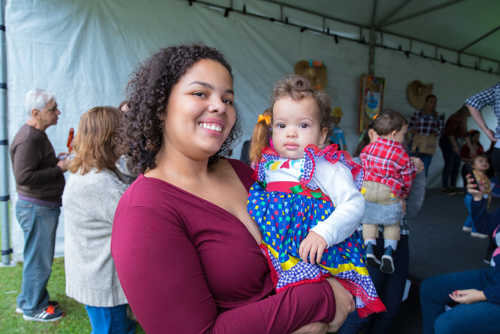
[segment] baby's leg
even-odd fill
[[[384,236],[384,248],[391,247],[392,247],[393,251],[395,251],[397,247],[398,242],[400,239],[400,225],[401,224],[398,223],[390,225],[385,225],[383,234]]]
[[[382,262],[380,266],[380,270],[385,273],[392,274],[395,270],[393,258],[393,253],[396,249],[400,238],[400,226],[399,222],[391,225],[384,225],[384,253],[381,260]]]
[[[372,224],[363,224],[363,234],[364,244],[366,245],[370,243],[374,245],[376,244],[376,239],[378,235],[378,225]]]
[[[371,266],[379,266],[380,260],[376,256],[374,250],[376,243],[376,239],[378,235],[378,225],[370,224],[363,224],[363,235],[364,243],[366,247],[366,252],[367,264]]]

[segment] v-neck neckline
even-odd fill
[[[245,225],[240,219],[230,212],[222,207],[210,201],[192,193],[173,184],[165,180],[159,178],[153,177],[148,177],[143,174],[139,174],[139,179],[143,179],[146,181],[151,181],[159,183],[172,188],[175,190],[187,195],[195,200],[201,201],[206,203],[210,206],[239,222],[247,231],[251,234],[247,227]],[[232,163],[228,160],[226,160],[229,164],[233,171],[236,175],[240,183],[247,192],[249,192],[243,181],[240,175]],[[256,242],[258,244],[256,239],[252,237]]]

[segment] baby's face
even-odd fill
[[[320,112],[319,107],[314,98],[309,96],[297,101],[289,97],[283,97],[276,101],[273,107],[273,115],[272,136],[273,144],[275,149],[281,157],[291,159],[299,159],[304,157],[304,148],[310,144],[321,146],[325,141],[327,133],[327,129],[321,129],[320,122]]]
[[[476,170],[483,172],[487,171],[489,168],[489,163],[486,157],[478,157],[474,159],[473,168]]]

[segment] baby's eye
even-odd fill
[[[308,128],[309,126],[309,124],[307,123],[302,123],[298,126],[300,126],[300,128]]]
[[[281,129],[284,129],[286,126],[286,124],[282,123],[277,123],[276,126]]]

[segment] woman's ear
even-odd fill
[[[162,112],[159,117],[160,121],[165,121],[166,119],[166,110]]]

